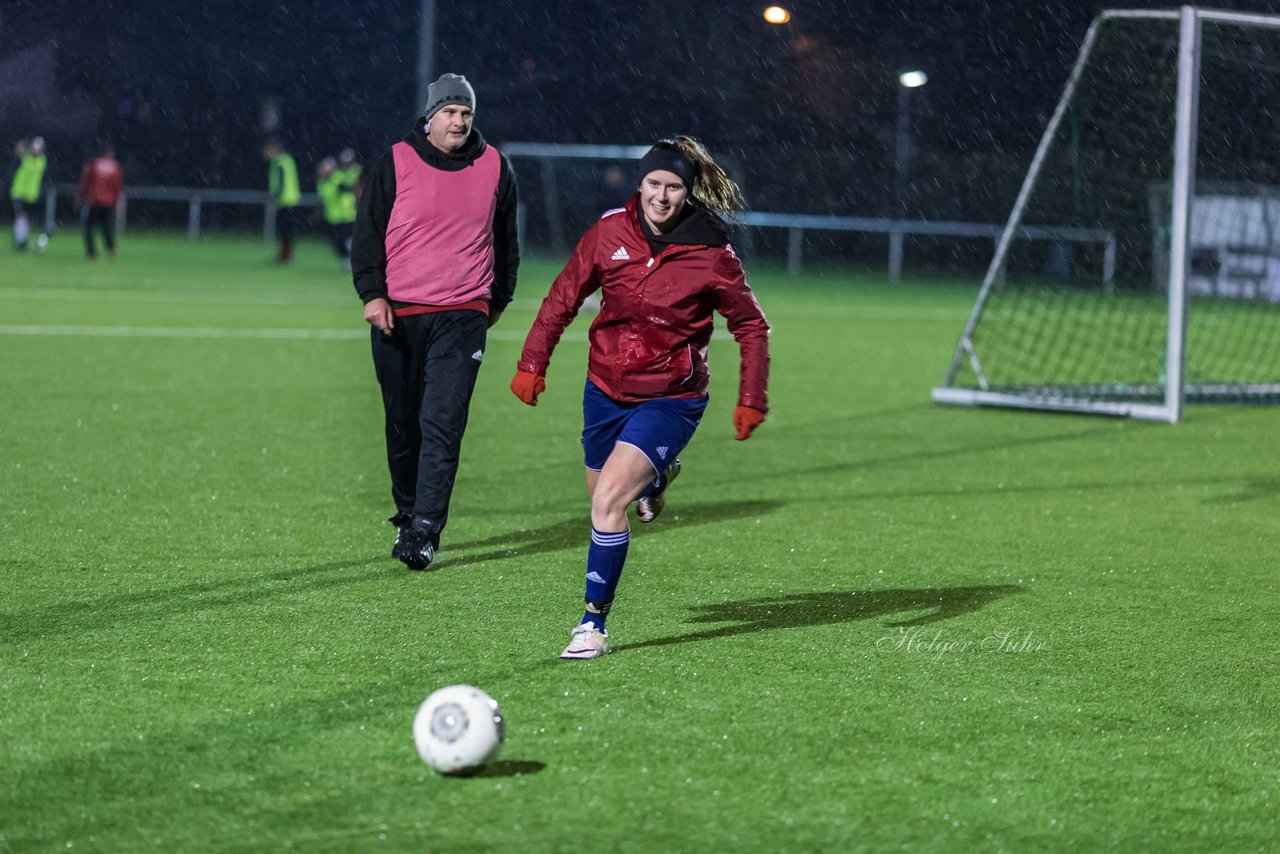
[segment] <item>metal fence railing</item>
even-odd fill
[[[741,214],[746,252],[753,253],[754,247],[751,229],[779,229],[787,232],[786,263],[789,273],[798,274],[802,269],[806,231],[819,231],[885,235],[888,239],[888,277],[897,282],[902,274],[906,236],[964,239],[990,239],[995,244],[1004,228],[1002,224],[991,223],[816,215],[752,211]],[[117,206],[117,230],[126,229],[130,201],[168,202],[187,205],[186,226],[187,236],[192,239],[200,237],[206,205],[233,205],[262,207],[262,232],[265,240],[274,239],[275,209],[264,190],[161,186],[129,186]],[[1099,244],[1104,247],[1103,279],[1110,283],[1115,267],[1116,240],[1112,232],[1104,229],[1038,226],[1022,226],[1017,236],[1039,240]],[[74,184],[56,184],[53,192],[46,193],[46,221],[50,229],[55,225],[58,195],[70,200],[76,189]],[[319,201],[314,193],[302,193],[301,205],[318,209]],[[519,214],[522,236],[528,207],[521,203]]]
[[[264,240],[273,240],[275,226],[275,207],[269,203],[267,192],[259,190],[162,186],[134,186],[130,185],[121,197],[116,208],[116,230],[122,232],[127,228],[129,200],[179,203],[187,206],[187,236],[194,240],[201,235],[205,204],[249,205],[262,208],[262,228]],[[51,230],[56,222],[58,197],[72,199],[76,191],[76,184],[54,184],[53,191],[45,195],[47,229]],[[321,205],[315,193],[302,193],[300,202],[303,207],[317,208]]]

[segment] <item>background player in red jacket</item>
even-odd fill
[[[738,440],[746,440],[765,418],[769,328],[728,239],[728,228],[721,215],[731,216],[744,205],[739,189],[695,139],[681,137],[656,143],[640,162],[640,189],[621,210],[610,211],[588,230],[543,302],[526,340],[511,389],[525,404],[536,405],[554,347],[588,295],[601,290],[601,308],[590,330],[590,350],[584,400],[583,442],[592,525],[586,576],[586,610],[561,658],[594,658],[609,652],[605,620],[613,602],[629,545],[627,507],[636,500],[639,521],[650,522],[662,511],[667,486],[681,470],[677,454],[689,443],[707,405],[708,368],[706,358],[715,312],[724,316],[742,354],[739,394],[733,420]]]
[[[106,144],[101,150],[99,156],[88,162],[83,169],[74,201],[80,212],[86,250],[86,259],[96,259],[94,229],[100,230],[109,256],[116,257],[114,227],[115,210],[124,188],[123,170],[111,146]]]

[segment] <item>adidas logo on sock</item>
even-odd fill
[[[479,362],[482,361],[483,354],[481,350],[477,350],[476,352],[472,354],[472,359]]]
[[[630,257],[625,248],[620,246],[611,257],[611,260],[617,261],[624,260],[630,260]]]
[[[593,571],[587,573],[586,578],[587,581],[595,583],[605,583],[605,579],[597,572],[593,570]]]

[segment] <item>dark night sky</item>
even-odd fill
[[[638,143],[685,131],[752,164],[782,164],[814,154],[884,165],[895,112],[896,70],[910,64],[927,69],[932,81],[913,95],[913,128],[919,151],[939,157],[1010,156],[1024,161],[1051,111],[1089,22],[1102,7],[1171,8],[1168,3],[1103,3],[1096,0],[794,0],[792,23],[779,29],[761,21],[762,2],[676,0],[438,2],[436,70],[465,73],[478,89],[477,127],[492,141]],[[128,0],[8,0],[0,9],[0,62],[51,41],[57,48],[57,103],[92,102],[98,119],[74,127],[0,106],[0,131],[6,139],[43,131],[64,172],[75,172],[95,133],[115,139],[136,182],[256,187],[263,180],[257,150],[262,103],[277,98],[283,122],[280,134],[305,163],[352,144],[367,160],[402,133],[416,112],[417,0],[169,3]],[[1221,1],[1214,7],[1280,13],[1280,2]]]

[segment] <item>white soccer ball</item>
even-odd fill
[[[413,726],[414,740],[421,759],[431,768],[441,774],[463,776],[474,774],[499,754],[504,740],[504,722],[496,701],[481,689],[468,685],[451,685],[437,690],[428,696],[418,709]]]

